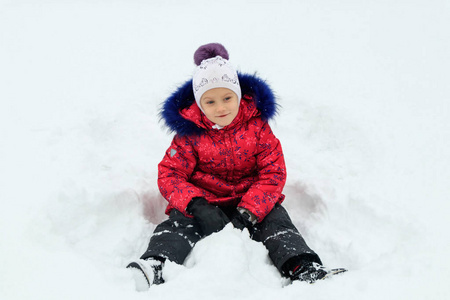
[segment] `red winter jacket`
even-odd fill
[[[282,192],[286,178],[286,169],[281,145],[266,121],[276,114],[276,105],[274,96],[267,84],[255,76],[238,74],[243,95],[238,114],[231,124],[220,130],[212,129],[213,125],[200,110],[189,92],[190,81],[178,89],[165,103],[161,115],[172,130],[177,132],[162,161],[158,166],[158,186],[163,196],[169,203],[166,214],[175,208],[187,215],[186,208],[193,197],[204,197],[211,203],[218,205],[235,205],[248,209],[261,221],[272,209],[277,202],[282,202],[284,198]]]

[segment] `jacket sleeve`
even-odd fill
[[[273,133],[268,123],[264,121],[259,134],[259,139],[257,143],[257,154],[256,152],[258,175],[258,180],[250,188],[243,197],[238,206],[245,208],[252,212],[257,218],[260,223],[264,218],[273,208],[279,200],[284,198],[282,193],[286,180],[286,168],[282,148],[280,143]]]
[[[204,196],[204,191],[198,187],[192,184],[188,181],[197,163],[197,155],[190,142],[187,137],[180,137],[176,134],[170,146],[167,150],[163,159],[158,166],[158,186],[163,197],[169,202],[168,211],[174,208],[187,215],[186,208],[193,197],[199,197]]]

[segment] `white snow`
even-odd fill
[[[286,0],[244,1],[149,1],[137,0],[59,1],[1,0],[0,5],[0,299],[428,299],[449,299],[449,263],[450,118],[450,4],[445,0],[379,1],[290,1]],[[189,78],[194,66],[192,56],[198,45],[219,41],[227,47],[233,64],[244,72],[258,72],[276,91],[282,110],[271,126],[282,143],[288,167],[285,207],[311,247],[317,251],[327,267],[348,267],[349,273],[312,285],[299,282],[289,285],[272,265],[263,246],[230,226],[197,244],[184,266],[168,263],[164,270],[166,283],[141,294],[135,291],[127,263],[143,254],[155,225],[164,220],[165,203],[156,186],[157,166],[172,139],[159,121],[158,108],[175,87]]]

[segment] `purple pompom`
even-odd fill
[[[203,45],[198,48],[194,54],[194,61],[196,65],[200,65],[203,60],[211,58],[218,56],[220,56],[225,59],[229,60],[229,56],[227,51],[223,45],[218,43],[211,43],[209,44]]]

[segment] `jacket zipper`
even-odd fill
[[[231,154],[229,158],[227,160],[227,179],[232,182],[234,177],[234,172],[235,154],[233,148],[232,149],[231,137],[229,133],[226,133],[224,134],[225,144],[228,149],[230,149]]]

